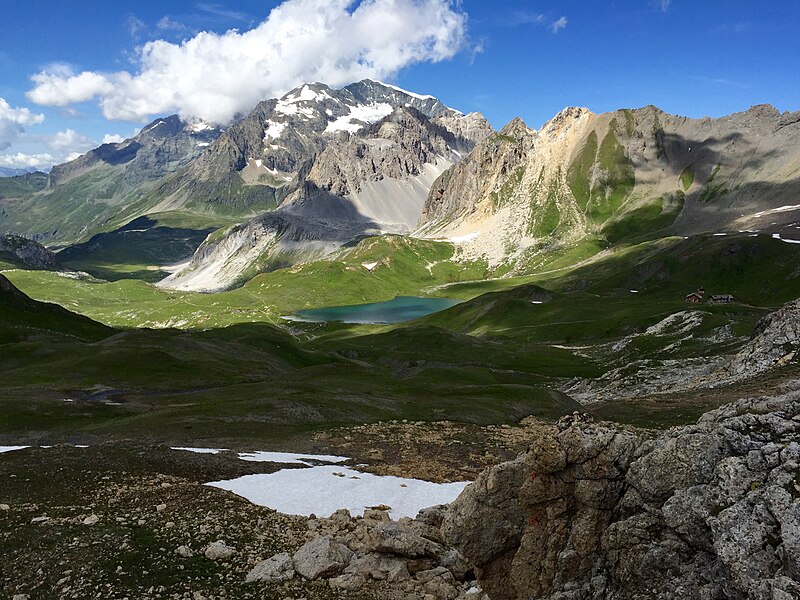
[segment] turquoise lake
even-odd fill
[[[297,311],[288,319],[306,322],[328,322],[332,321],[357,324],[393,324],[420,318],[447,309],[462,301],[445,298],[430,298],[399,296],[390,301],[357,305],[339,306]]]

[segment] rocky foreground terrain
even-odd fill
[[[454,504],[424,510],[414,519],[392,521],[380,505],[355,516],[341,510],[327,519],[283,515],[199,483],[277,467],[269,464],[243,463],[232,456],[202,456],[152,448],[122,448],[113,444],[86,449],[66,447],[11,452],[0,457],[3,487],[0,491],[0,595],[11,598],[383,598],[428,600],[483,599],[727,598],[788,599],[800,596],[800,392],[780,396],[739,400],[704,415],[695,425],[656,432],[591,422],[591,417],[576,414],[553,424],[529,419],[519,427],[483,432],[499,449],[513,447],[526,435],[526,450],[515,459],[484,470]],[[468,453],[470,466],[481,458]]]

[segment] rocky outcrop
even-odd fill
[[[796,363],[800,349],[800,301],[795,300],[762,318],[755,326],[751,336],[734,354],[663,360],[630,358],[621,366],[611,369],[596,379],[578,379],[568,382],[562,389],[574,399],[585,404],[601,401],[635,398],[653,394],[667,394],[729,385],[764,374],[771,370]],[[703,313],[696,311],[682,311],[673,314],[641,333],[634,334],[615,342],[609,349],[612,354],[641,335],[672,335],[678,348],[682,340],[688,340],[695,336],[694,330],[703,323]]]
[[[760,320],[756,325],[750,340],[733,358],[727,370],[734,375],[742,377],[755,375],[777,366],[782,366],[794,360],[800,347],[800,300],[787,304],[777,311],[770,314]]]
[[[0,260],[6,259],[25,268],[33,269],[56,270],[60,268],[58,260],[55,254],[36,242],[22,237],[10,235],[0,236]]]
[[[309,540],[291,556],[283,552],[255,565],[246,578],[246,582],[276,584],[298,577],[304,581],[324,580],[331,589],[362,593],[369,598],[392,598],[408,600],[487,600],[474,581],[474,569],[459,551],[445,545],[440,528],[447,507],[439,506],[422,510],[416,519],[405,518],[395,522],[390,520],[388,513],[381,510],[367,509],[362,517],[352,517],[347,510],[336,511],[329,519],[313,519],[309,521]]]
[[[448,510],[441,528],[446,542],[454,545],[475,565],[479,581],[492,600],[543,599],[741,599],[796,598],[800,592],[800,400],[795,396],[740,401],[706,414],[694,425],[654,435],[576,419],[535,439],[529,452],[483,473]]]

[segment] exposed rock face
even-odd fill
[[[623,366],[610,370],[597,379],[583,379],[570,382],[563,388],[571,397],[583,403],[614,399],[640,397],[645,395],[693,390],[732,384],[764,373],[772,369],[785,366],[796,361],[800,350],[800,301],[793,301],[763,318],[757,323],[749,340],[733,355],[664,360],[632,359]],[[676,334],[691,338],[695,328],[702,324],[702,314],[696,311],[683,311],[669,316],[643,333],[653,335]],[[640,335],[636,334],[614,344],[623,345]]]
[[[730,372],[738,376],[749,376],[763,372],[775,366],[783,365],[795,359],[800,348],[800,301],[795,301],[787,304],[779,310],[766,316],[757,323],[750,341],[745,346],[733,359],[729,367]]]
[[[55,270],[59,268],[59,264],[55,254],[36,242],[21,237],[10,235],[0,236],[0,260],[6,257],[13,262],[18,263],[25,268],[38,269]]]
[[[546,252],[597,238],[611,244],[644,236],[683,235],[768,228],[775,232],[797,220],[796,200],[800,187],[797,170],[800,165],[800,113],[780,113],[770,106],[760,106],[718,119],[687,119],[652,107],[595,114],[584,108],[566,108],[536,132],[515,119],[497,135],[486,138],[464,162],[446,173],[433,185],[420,220],[420,233],[433,237],[463,238],[468,254],[487,257],[491,265],[514,261],[522,271]]]
[[[248,206],[261,207],[278,204],[291,192],[302,186],[304,177],[331,140],[359,133],[388,115],[396,108],[407,107],[431,119],[442,118],[444,123],[457,122],[461,115],[431,96],[422,96],[374,81],[365,80],[337,90],[321,83],[305,84],[289,92],[281,98],[266,100],[258,104],[250,114],[227,129],[206,153],[185,170],[164,182],[157,192],[172,202],[183,203],[200,199],[210,205],[225,205],[242,209]],[[479,127],[471,117],[468,125],[457,127],[456,135],[466,132],[474,133]]]
[[[455,544],[476,567],[480,583],[493,600],[539,599],[636,599],[671,598],[738,599],[796,598],[800,593],[800,400],[796,396],[740,401],[704,415],[696,425],[671,430],[654,437],[605,425],[584,424],[578,419],[562,431],[555,428],[535,441],[528,453],[483,473],[456,501],[445,517],[442,530],[447,542]]]
[[[490,128],[482,115],[464,115],[425,100],[394,106],[401,93],[384,85],[385,101],[379,104],[380,111],[371,113],[364,104],[352,104],[349,87],[339,91],[315,84],[297,89],[272,108],[266,126],[282,144],[301,131],[303,140],[315,140],[312,147],[297,147],[293,164],[271,162],[274,153],[279,153],[272,143],[254,155],[262,158],[247,160],[240,173],[252,179],[258,169],[280,179],[280,206],[204,243],[186,268],[164,280],[161,286],[178,289],[212,291],[228,288],[244,275],[326,257],[351,241],[384,232],[407,233],[416,225],[431,186],[438,176],[462,158]],[[372,86],[372,98],[381,90],[380,85]],[[211,152],[226,142],[225,135]],[[298,113],[286,116],[290,106]]]

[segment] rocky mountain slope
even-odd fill
[[[31,240],[17,236],[9,235],[0,236],[0,262],[7,262],[13,265],[29,269],[40,269],[55,270],[59,268],[59,263],[56,255],[40,244]]]
[[[657,436],[566,418],[533,441],[529,452],[483,473],[453,504],[442,525],[446,540],[457,547],[476,567],[479,582],[492,600],[613,598],[622,599],[744,599],[793,598],[800,595],[800,404],[795,393],[783,397],[740,401],[704,415],[696,425],[669,430]]]
[[[346,243],[383,232],[408,232],[415,226],[432,182],[492,131],[485,119],[478,114],[464,115],[447,108],[434,98],[414,95],[376,82],[366,81],[336,91],[320,84],[302,86],[279,101],[264,102],[243,122],[227,131],[202,159],[174,178],[173,185],[187,177],[191,180],[178,190],[195,189],[207,174],[227,172],[243,190],[281,204],[276,211],[267,212],[203,243],[188,266],[162,282],[165,287],[208,291],[226,288],[247,274],[327,256]],[[178,203],[181,192],[176,190],[172,197]],[[219,177],[207,179],[217,185]],[[254,138],[255,128],[262,137]],[[174,203],[159,208],[174,208]]]
[[[581,108],[567,108],[536,132],[516,118],[499,133],[484,140],[466,160],[445,174],[434,184],[419,221],[421,235],[462,240],[473,255],[487,256],[491,263],[515,262],[520,270],[533,266],[543,254],[582,243],[597,249],[618,243],[662,236],[769,229],[779,234],[800,218],[800,151],[800,113],[781,113],[764,104],[720,119],[691,119],[667,114],[654,107],[597,114]]]
[[[0,184],[0,230],[33,238],[50,244],[76,240],[90,233],[109,228],[110,223],[124,224],[128,215],[136,216],[148,205],[150,192],[161,177],[188,164],[202,153],[220,134],[220,129],[201,122],[188,123],[173,115],[150,123],[135,136],[120,143],[104,144],[74,160],[54,167],[46,179],[41,173],[5,179]],[[41,179],[45,185],[36,185]]]
[[[651,360],[631,357],[624,366],[613,368],[597,379],[572,381],[563,388],[566,394],[582,403],[640,397],[652,394],[669,394],[729,385],[756,377],[774,369],[795,364],[800,347],[800,301],[793,301],[759,320],[749,340],[733,352],[720,355],[709,355],[688,359]],[[671,343],[676,346],[695,337],[707,314],[700,311],[683,311],[669,316],[642,334],[636,334],[615,342],[616,348],[601,348],[610,357],[641,335],[669,336]],[[730,332],[723,329],[709,340],[717,345],[735,338]]]

